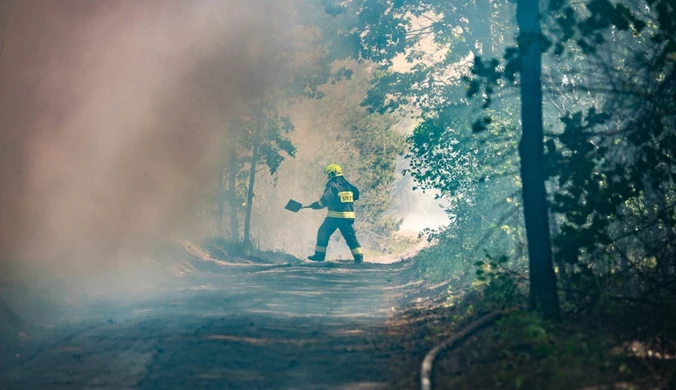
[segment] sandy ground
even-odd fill
[[[232,267],[218,273],[210,272],[198,273],[182,279],[180,285],[150,293],[143,299],[114,299],[104,296],[89,296],[82,298],[68,320],[51,326],[34,328],[18,342],[5,342],[0,359],[0,389],[349,389],[388,389],[388,379],[397,368],[384,344],[387,337],[387,321],[400,301],[407,262],[357,265],[344,261],[325,263],[303,263],[255,269],[248,267]]]

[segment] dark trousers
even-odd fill
[[[357,239],[354,224],[354,219],[347,219],[327,217],[319,228],[317,236],[317,245],[314,251],[319,254],[325,254],[328,246],[331,235],[335,232],[336,229],[339,229],[346,242],[351,250],[352,255],[356,257],[363,257],[363,250]]]

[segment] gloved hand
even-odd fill
[[[317,210],[322,208],[322,206],[318,203],[320,202],[316,202],[312,203],[309,207],[312,209]]]

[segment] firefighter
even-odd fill
[[[324,208],[328,208],[328,214],[318,231],[317,238],[317,242],[314,255],[308,257],[309,260],[316,261],[324,261],[330,237],[334,233],[336,229],[339,229],[350,249],[356,263],[363,263],[363,251],[356,237],[356,232],[354,227],[355,215],[353,202],[359,200],[359,190],[344,178],[341,166],[337,164],[330,164],[325,169],[325,173],[328,177],[328,181],[326,185],[325,190],[319,201],[312,203],[309,207],[316,210]]]

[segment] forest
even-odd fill
[[[348,389],[676,389],[676,2],[672,0],[242,0],[148,3],[8,0],[0,9],[0,331],[0,389],[127,388]],[[356,233],[364,250],[364,264],[353,264],[349,247],[337,231],[332,237],[324,263],[309,262],[325,212],[283,210],[290,198],[307,205],[319,199],[327,180],[324,167],[337,162],[361,194],[354,204]]]

